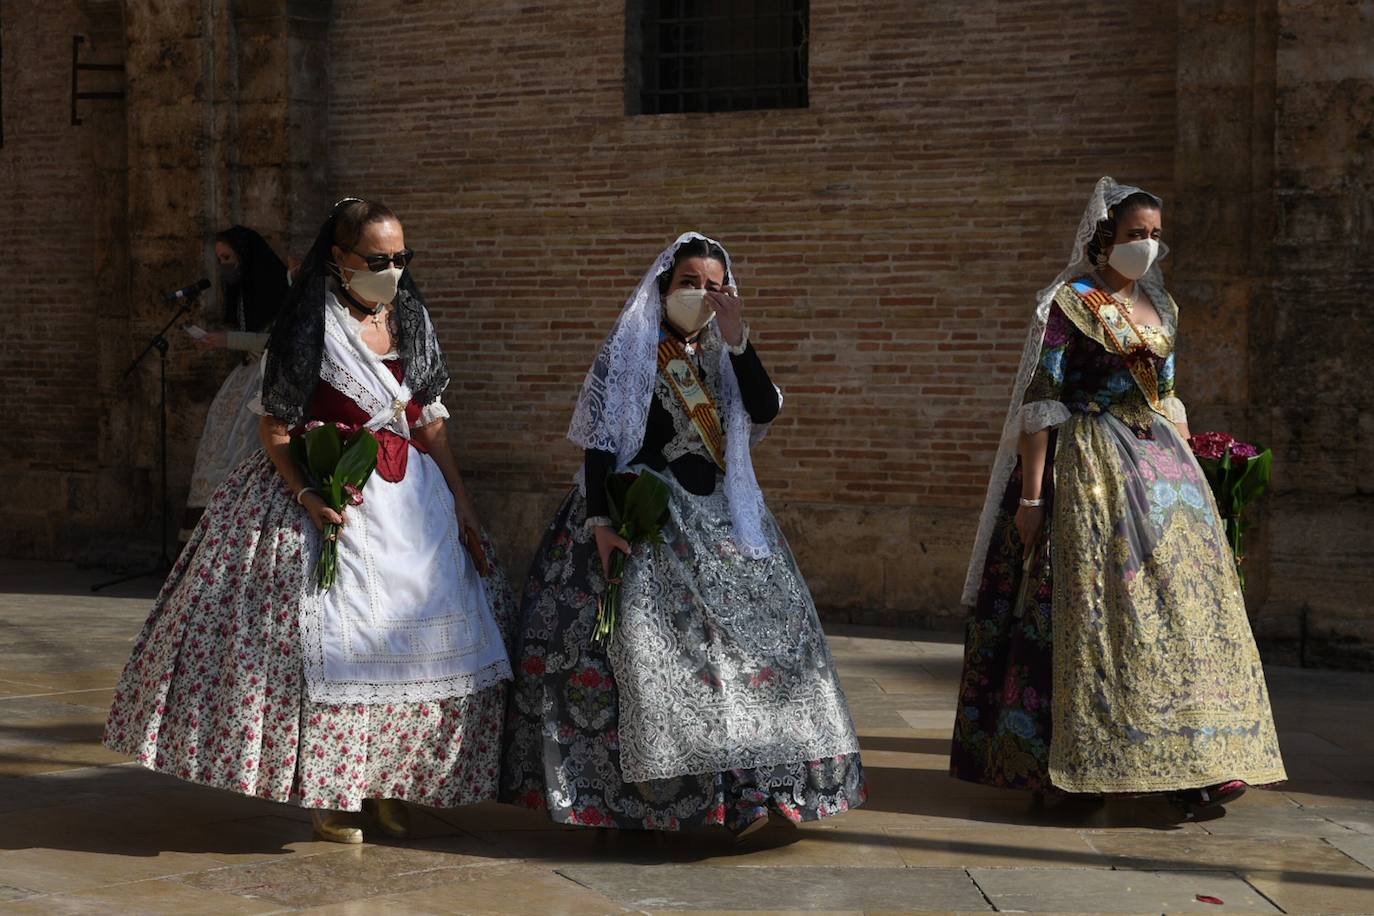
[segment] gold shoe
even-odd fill
[[[363,808],[375,821],[382,831],[392,838],[405,839],[410,835],[411,824],[409,810],[405,803],[398,799],[364,799]]]
[[[317,811],[312,811],[312,823],[314,836],[319,839],[325,841],[351,845],[363,843],[363,832],[361,828],[347,822],[345,815],[336,812],[325,815]]]

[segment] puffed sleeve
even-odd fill
[[[1171,352],[1169,356],[1164,360],[1158,374],[1158,391],[1161,409],[1169,420],[1178,425],[1187,425],[1186,407],[1177,395],[1175,380],[1175,353]]]
[[[1021,430],[1026,433],[1032,433],[1061,424],[1069,419],[1070,414],[1062,399],[1064,386],[1065,359],[1077,329],[1057,303],[1052,302],[1034,374],[1024,394],[1021,410]]]
[[[426,426],[438,420],[450,418],[450,414],[441,400],[436,399],[423,407],[416,422],[412,424],[412,428],[418,428]]]

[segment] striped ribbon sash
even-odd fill
[[[684,343],[671,335],[660,331],[658,350],[658,368],[676,394],[715,463],[723,470],[726,466],[723,428],[716,406],[688,358]]]
[[[1159,397],[1159,379],[1153,353],[1138,329],[1122,311],[1114,298],[1102,291],[1094,288],[1086,290],[1079,289],[1075,290],[1103,328],[1107,342],[1124,360],[1137,385],[1153,410],[1162,413]]]

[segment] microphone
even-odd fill
[[[197,297],[201,292],[210,288],[211,284],[208,279],[201,279],[195,283],[164,294],[167,301],[186,300],[191,300]]]

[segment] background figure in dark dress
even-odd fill
[[[285,301],[289,288],[288,269],[261,234],[250,228],[236,225],[217,234],[214,247],[219,266],[223,329],[210,331],[196,341],[197,346],[206,350],[228,349],[242,354],[242,358],[223,383],[209,407],[196,455],[180,539],[186,542],[213,492],[244,459],[262,447],[258,435],[258,415],[249,408],[260,392],[261,358],[266,349],[271,325]]]

